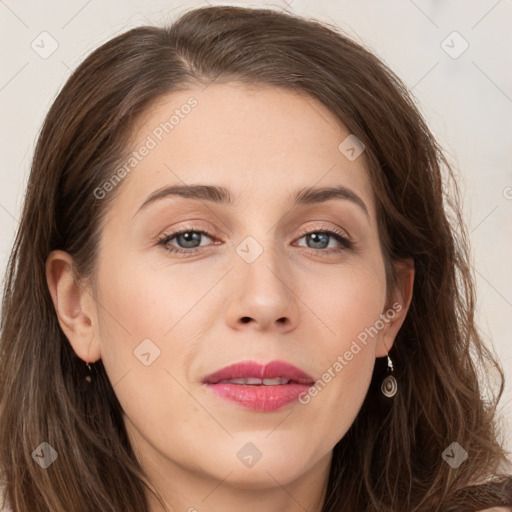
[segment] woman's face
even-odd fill
[[[378,236],[375,201],[362,154],[348,132],[324,106],[310,97],[274,87],[249,88],[232,82],[174,93],[160,100],[140,121],[131,150],[138,152],[123,171],[97,191],[98,201],[118,186],[117,195],[104,219],[93,301],[88,307],[92,333],[88,346],[89,361],[100,356],[124,411],[127,430],[137,453],[146,467],[167,475],[179,470],[229,482],[241,488],[288,484],[310,471],[328,467],[332,448],[347,431],[360,409],[371,379],[375,358],[387,354],[407,307],[398,292],[387,302],[385,271]],[[291,381],[250,381],[205,385],[204,378],[235,363],[252,362],[263,366],[275,360],[290,364],[322,384],[308,394],[308,384],[277,364],[268,366],[266,375],[250,365],[241,369],[246,377],[282,377]],[[181,195],[163,193],[170,186],[180,187]],[[326,191],[305,196],[306,189]],[[199,185],[211,187],[210,192],[193,188]],[[222,380],[243,376],[230,372]]]

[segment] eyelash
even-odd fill
[[[299,239],[300,239],[309,234],[316,233],[320,233],[329,235],[335,238],[342,247],[340,248],[321,249],[307,248],[315,254],[330,254],[337,253],[354,248],[354,243],[342,232],[334,228],[319,227],[313,230],[305,230],[300,233]],[[214,237],[207,232],[201,229],[197,229],[193,226],[188,226],[168,234],[163,234],[158,240],[157,245],[161,245],[164,249],[170,253],[178,254],[195,254],[201,247],[186,249],[168,245],[171,240],[182,234],[192,232],[201,234],[213,239]]]

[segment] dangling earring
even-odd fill
[[[89,372],[89,374],[85,377],[85,381],[88,383],[91,383],[92,379],[91,374],[92,371],[89,362],[87,362],[86,365]]]
[[[390,374],[383,380],[381,387],[381,391],[383,395],[390,398],[396,395],[397,389],[397,382],[395,378]],[[387,369],[388,373],[393,373],[393,364],[388,354],[387,353],[388,364]]]

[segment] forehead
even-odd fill
[[[295,190],[306,187],[343,185],[352,189],[373,209],[371,186],[365,166],[364,153],[355,160],[349,159],[343,151],[344,143],[351,134],[343,124],[322,104],[309,95],[286,89],[267,86],[247,86],[238,82],[197,87],[170,93],[158,99],[137,122],[127,152],[126,180],[121,195],[121,201],[135,211],[148,195],[156,189],[171,184],[215,184],[227,187],[232,190],[236,198],[246,201],[276,198],[280,195],[287,196]]]

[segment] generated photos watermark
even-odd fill
[[[395,318],[396,314],[403,309],[402,304],[396,302],[385,313],[381,314],[378,320],[371,326],[366,328],[357,335],[356,339],[353,340],[348,350],[345,351],[343,355],[338,355],[337,359],[308,390],[300,394],[298,398],[299,402],[304,405],[310,403],[312,397],[316,396],[337,376],[362,349],[361,345],[366,346],[369,340],[373,338],[390,322]]]
[[[168,120],[161,123],[152,130],[151,134],[147,136],[143,144],[137,150],[133,151],[123,164],[107,179],[98,187],[94,191],[95,198],[99,200],[103,199],[151,152],[163,139],[167,135],[186,118],[186,117],[198,103],[197,98],[191,97],[180,108],[176,108]]]

